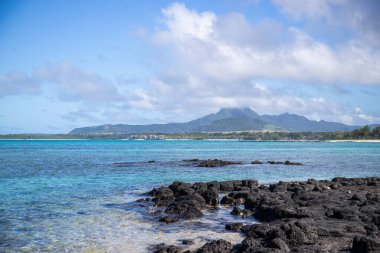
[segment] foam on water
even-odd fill
[[[117,202],[124,201],[118,204],[113,204],[114,208],[99,208],[89,215],[84,214],[69,216],[58,217],[51,219],[46,219],[38,222],[38,224],[31,224],[33,226],[33,238],[28,238],[26,245],[15,245],[6,249],[10,252],[128,252],[146,252],[148,247],[152,245],[161,243],[181,245],[181,240],[186,239],[193,240],[195,244],[187,247],[186,249],[194,249],[201,246],[209,240],[223,238],[235,243],[239,243],[242,239],[241,235],[237,233],[231,233],[224,231],[224,225],[223,221],[227,221],[225,217],[231,209],[223,208],[219,211],[206,211],[205,215],[202,219],[171,224],[166,224],[158,223],[156,219],[146,217],[148,210],[133,211],[128,211],[128,209],[137,209],[130,206],[138,205],[134,202],[125,202],[124,198],[107,199],[107,201]]]

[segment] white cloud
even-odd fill
[[[338,6],[343,4],[347,1],[343,0],[272,0],[272,2],[278,6],[281,10],[281,11],[295,19],[299,20],[306,17],[309,18],[314,18],[314,19],[322,17],[326,18],[330,20],[333,18],[334,14],[333,7],[338,5]]]
[[[40,93],[41,89],[38,83],[38,82],[31,77],[26,74],[26,73],[14,71],[12,71],[0,76],[0,97],[4,97],[5,96],[22,94],[31,95],[35,95]]]
[[[332,47],[314,39],[303,31],[292,27],[284,29],[274,21],[255,24],[249,23],[242,14],[231,14],[221,17],[209,12],[197,13],[196,11],[187,9],[185,5],[176,3],[163,10],[163,22],[166,26],[154,34],[155,40],[159,46],[171,46],[159,48],[162,50],[170,48],[168,55],[173,55],[179,71],[190,71],[203,79],[208,78],[222,82],[234,82],[254,78],[278,78],[304,82],[345,83],[380,85],[380,52],[372,49],[362,42],[354,40]],[[275,34],[287,34],[280,38]]]
[[[330,85],[344,89],[346,84],[354,85],[375,86],[380,85],[380,50],[367,38],[375,38],[376,17],[364,8],[358,8],[351,20],[346,13],[349,8],[343,8],[336,13],[336,6],[354,6],[351,0],[333,0],[301,1],[273,0],[285,14],[297,20],[316,19],[326,19],[328,23],[338,27],[345,22],[359,33],[339,43],[329,44],[315,38],[311,33],[291,26],[287,27],[275,20],[268,19],[252,22],[242,14],[237,12],[221,15],[211,12],[200,12],[188,8],[183,4],[175,3],[162,10],[161,25],[152,32],[145,30],[141,33],[157,51],[158,59],[147,59],[161,63],[157,72],[147,78],[145,85],[140,87],[133,86],[129,87],[127,82],[118,85],[108,79],[82,69],[70,63],[65,63],[38,67],[31,75],[24,73],[10,73],[0,76],[0,97],[15,94],[38,94],[47,89],[59,100],[79,103],[78,110],[74,110],[64,116],[68,120],[73,121],[81,119],[91,122],[101,122],[148,123],[145,117],[141,116],[141,112],[145,111],[160,118],[162,122],[175,122],[189,120],[217,110],[222,107],[243,107],[248,106],[260,113],[277,114],[287,112],[304,115],[311,119],[335,121],[351,124],[378,121],[376,117],[352,110],[350,106],[344,105],[335,100],[319,95],[304,94],[295,87],[299,85],[310,86]],[[367,16],[372,17],[369,22],[365,22]]]
[[[110,81],[96,74],[89,72],[83,70],[70,63],[66,62],[58,65],[46,65],[35,68],[31,76],[24,72],[8,72],[7,74],[0,76],[0,96],[23,95],[38,95],[43,93],[43,91],[48,89],[52,90],[54,96],[57,96],[60,100],[67,101],[92,102],[122,101],[123,97],[119,92],[115,85]]]
[[[373,123],[379,123],[380,121],[380,117],[376,117],[371,115],[366,114],[358,107],[356,107],[355,110],[356,114],[355,116],[364,121],[364,123],[372,124]]]
[[[34,72],[34,77],[42,83],[47,83],[57,89],[59,98],[66,101],[89,101],[93,102],[112,101],[118,101],[122,99],[122,97],[112,82],[98,75],[83,70],[69,63],[64,63],[57,65],[50,65],[36,68]]]
[[[351,33],[375,48],[379,49],[380,29],[380,20],[377,15],[380,11],[380,1],[376,0],[356,1],[358,0],[276,0],[271,0],[284,14],[297,21],[303,21],[307,23],[324,22],[327,24],[329,33],[335,30],[337,33],[341,33],[343,29],[347,33]]]
[[[80,122],[87,124],[86,122],[101,123],[118,120],[115,115],[126,111],[129,105],[126,95],[120,93],[115,84],[111,81],[96,74],[84,70],[70,63],[66,62],[61,64],[39,66],[29,75],[23,72],[10,72],[4,75],[0,76],[0,97],[23,95],[44,97],[49,99],[52,104],[56,103],[58,104],[67,103],[67,108],[72,108],[73,106],[79,109],[66,112],[57,112],[57,115],[61,114],[63,119],[72,122]]]
[[[221,16],[211,12],[199,12],[189,9],[183,4],[176,3],[163,10],[162,22],[163,26],[150,34],[151,38],[161,55],[163,63],[172,63],[161,67],[160,71],[151,77],[143,88],[136,90],[130,98],[130,104],[139,109],[159,110],[165,112],[187,112],[187,119],[217,110],[221,107],[232,107],[249,106],[260,113],[282,113],[286,111],[307,116],[311,119],[337,121],[352,124],[363,120],[357,117],[350,116],[351,108],[332,99],[304,94],[295,88],[287,89],[285,84],[276,87],[260,80],[274,80],[279,83],[291,83],[299,85],[311,86],[331,84],[333,88],[339,85],[343,90],[345,84],[358,85],[380,85],[380,52],[372,48],[363,41],[351,39],[342,43],[332,46],[317,40],[304,31],[293,27],[285,27],[273,20],[265,20],[255,23],[250,22],[242,13],[232,13]],[[330,16],[328,7],[310,5],[311,10],[317,7],[321,15]],[[175,121],[177,115],[173,114],[173,118],[168,117],[168,121]]]
[[[130,105],[133,107],[141,109],[154,109],[155,107],[155,99],[151,96],[144,90],[139,88],[133,91],[132,96],[130,96]]]
[[[208,12],[198,13],[195,11],[187,9],[184,4],[174,3],[169,8],[163,9],[163,13],[165,17],[163,21],[172,33],[170,34],[175,36],[179,39],[196,38],[203,40],[207,40],[213,31],[213,27],[216,20],[216,16],[213,12]]]

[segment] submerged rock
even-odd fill
[[[304,165],[302,163],[298,162],[292,162],[287,160],[287,161],[284,162],[285,165]]]
[[[303,165],[303,163],[297,162],[293,162],[286,160],[285,162],[279,161],[268,161],[268,164],[277,164],[292,165]]]
[[[182,160],[185,162],[191,163],[199,167],[220,167],[230,165],[241,164],[240,162],[230,161],[215,159],[200,160],[198,159],[191,159],[189,160]]]

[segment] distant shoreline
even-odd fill
[[[205,139],[175,139],[171,138],[165,139],[111,139],[113,138],[108,139],[98,138],[100,139],[94,138],[84,138],[80,139],[76,138],[32,138],[0,138],[0,141],[9,141],[13,140],[22,141],[31,141],[35,140],[46,141],[69,141],[73,140],[77,141],[90,140],[111,140],[134,141],[147,141],[151,140],[160,141],[213,141],[246,142],[318,142],[341,143],[347,142],[364,143],[380,143],[380,139],[358,139],[336,140],[306,140],[308,139],[300,140],[254,140],[232,139],[209,139],[211,138]]]
[[[324,142],[351,142],[366,143],[380,143],[380,139],[362,139],[358,140],[352,139],[350,140],[327,140]]]

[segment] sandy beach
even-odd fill
[[[363,140],[326,140],[326,142],[350,142],[365,143],[379,143],[380,141],[379,139],[367,139]]]

